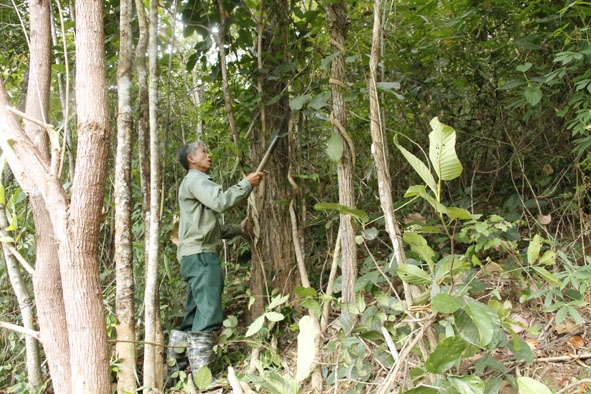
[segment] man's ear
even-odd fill
[[[189,163],[189,165],[190,165],[195,163],[195,158],[194,153],[190,153],[187,155],[187,159]]]

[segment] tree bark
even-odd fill
[[[107,96],[103,28],[103,1],[90,2],[83,0],[76,0],[76,98],[78,119],[77,126],[78,139],[76,161],[76,169],[72,185],[71,200],[67,214],[52,220],[61,233],[57,236],[61,242],[59,248],[60,264],[70,343],[70,353],[72,368],[72,388],[75,393],[110,393],[109,356],[101,286],[99,276],[98,251],[99,229],[102,213],[108,154],[111,134],[108,125]]]
[[[28,190],[34,222],[37,229],[49,229],[49,231],[36,231],[36,255],[35,274],[33,281],[41,339],[48,363],[54,389],[58,393],[69,393],[71,389],[71,367],[69,353],[63,350],[69,347],[65,305],[62,292],[62,280],[60,274],[58,247],[52,234],[51,214],[40,190],[32,184],[28,187],[22,185],[22,173],[16,179],[24,190]],[[27,89],[27,99],[25,111],[29,117],[43,123],[48,123],[48,117],[51,69],[51,46],[50,1],[33,1],[29,3],[31,25],[30,41],[29,82]],[[48,131],[37,123],[24,121],[25,133],[33,145],[27,148],[30,154],[38,155],[41,167],[49,170],[50,156],[48,144]],[[36,173],[27,171],[28,175]]]
[[[266,175],[261,184],[251,195],[252,210],[250,215],[255,227],[255,235],[251,243],[252,263],[251,289],[256,298],[255,303],[251,309],[251,317],[255,318],[264,312],[264,298],[269,296],[268,291],[274,288],[279,290],[281,294],[292,294],[298,283],[298,278],[291,234],[291,224],[288,204],[282,202],[292,200],[292,191],[288,180],[289,168],[289,138],[281,138],[265,169]],[[274,0],[265,5],[267,21],[260,20],[261,35],[259,43],[259,68],[268,70],[267,75],[272,75],[276,69],[289,60],[287,30],[290,24],[288,13],[289,6],[286,0]],[[285,119],[289,114],[289,98],[286,93],[286,81],[260,77],[257,85],[265,97],[283,96],[277,102],[269,105],[265,102],[261,103],[261,129],[254,133],[251,149],[256,162],[261,160],[274,131],[285,125]]]
[[[150,4],[150,27],[148,52],[149,56],[149,96],[150,156],[150,209],[147,222],[146,257],[146,264],[145,273],[146,277],[145,300],[145,334],[144,361],[144,393],[149,393],[155,388],[161,388],[162,382],[157,380],[158,370],[162,364],[162,347],[153,345],[158,341],[159,323],[159,314],[157,276],[159,243],[160,197],[160,176],[158,142],[158,84],[159,84],[157,63],[158,47],[158,1],[152,0]]]
[[[382,123],[380,115],[380,108],[376,82],[378,78],[377,71],[380,54],[381,38],[382,32],[380,18],[381,0],[374,1],[374,20],[370,61],[369,87],[370,109],[370,128],[372,139],[372,145],[371,150],[378,179],[378,187],[381,206],[385,218],[386,230],[389,235],[397,262],[400,264],[406,263],[406,256],[403,247],[401,232],[396,219],[392,195],[391,181],[391,176],[389,171],[387,146],[384,142]],[[409,306],[412,305],[413,299],[421,294],[418,288],[407,283],[403,282],[405,293],[405,298]]]
[[[337,165],[339,192],[339,204],[351,208],[355,208],[355,198],[353,178],[354,168],[354,147],[347,133],[347,116],[345,100],[343,92],[345,85],[344,81],[345,75],[345,40],[350,23],[348,17],[346,4],[342,2],[336,2],[326,6],[332,49],[339,53],[332,61],[331,70],[332,112],[330,117],[333,125],[333,131],[340,136],[343,144],[343,154]],[[351,215],[340,214],[340,227],[342,250],[342,298],[344,303],[351,303],[355,301],[354,285],[357,278],[357,245],[355,241],[355,235]]]
[[[136,377],[135,312],[133,259],[133,250],[131,228],[131,201],[132,195],[130,183],[131,159],[131,136],[133,124],[132,100],[131,96],[132,78],[132,0],[120,0],[120,50],[118,68],[118,86],[117,149],[115,163],[115,182],[114,189],[115,217],[115,240],[116,291],[117,341],[115,348],[116,355],[120,365],[117,376],[117,393],[135,393],[137,388]]]

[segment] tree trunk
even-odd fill
[[[135,0],[137,15],[139,35],[135,54],[136,65],[138,77],[138,118],[137,126],[138,132],[137,138],[139,170],[140,176],[140,186],[145,219],[149,208],[150,203],[149,182],[149,166],[150,166],[148,154],[149,150],[149,104],[148,81],[148,73],[147,56],[149,36],[147,16],[145,6],[143,0]]]
[[[341,2],[336,2],[326,7],[328,18],[331,42],[333,50],[337,51],[338,55],[332,60],[331,71],[332,110],[331,117],[334,132],[340,135],[343,145],[343,154],[337,165],[339,192],[339,204],[351,208],[355,208],[355,199],[353,178],[354,168],[354,147],[346,129],[347,121],[346,105],[343,91],[346,87],[344,82],[345,72],[345,50],[344,46],[348,28],[350,23],[348,19],[346,4]],[[355,241],[355,235],[351,216],[340,214],[340,226],[342,249],[342,297],[344,303],[351,303],[355,301],[354,285],[357,278],[357,245]]]
[[[298,283],[297,269],[291,235],[291,224],[288,204],[282,203],[292,199],[292,190],[288,181],[289,161],[289,138],[281,138],[265,169],[266,175],[261,184],[251,195],[251,204],[254,208],[251,213],[255,229],[255,236],[251,243],[252,263],[251,289],[257,300],[251,309],[251,317],[255,318],[264,312],[264,299],[272,288],[277,288],[281,294],[292,294]],[[266,5],[268,20],[260,23],[261,30],[259,68],[268,70],[268,75],[272,75],[276,69],[289,60],[287,33],[290,23],[288,15],[289,6],[286,0],[273,0]],[[286,125],[284,121],[289,114],[289,103],[285,81],[262,77],[257,83],[264,97],[273,97],[282,94],[282,98],[273,104],[261,103],[261,128],[254,136],[251,148],[254,157],[257,162],[261,160],[274,131]]]
[[[71,389],[71,367],[69,353],[65,351],[69,346],[66,318],[66,313],[62,291],[62,282],[59,265],[58,248],[51,231],[36,231],[36,255],[35,274],[33,281],[41,339],[48,363],[54,389],[58,393],[69,393]],[[47,115],[49,107],[49,101],[51,70],[51,48],[50,1],[34,1],[29,4],[31,25],[30,40],[29,83],[27,90],[26,112],[30,118],[43,123],[48,123]],[[52,229],[51,215],[41,192],[36,186],[30,185],[29,198],[36,229]],[[44,167],[49,168],[50,155],[48,145],[47,130],[35,123],[26,120],[25,132],[33,145]],[[21,184],[23,191],[27,189]],[[15,177],[20,184],[19,177]]]
[[[150,4],[150,29],[148,54],[149,52],[149,112],[150,134],[150,209],[147,222],[146,241],[146,264],[145,273],[146,277],[145,300],[145,334],[144,361],[144,393],[150,393],[155,388],[161,388],[162,382],[158,381],[157,377],[162,364],[162,348],[154,346],[158,339],[159,314],[157,277],[159,242],[160,177],[158,143],[158,84],[159,84],[157,63],[158,47],[158,1],[152,0]]]
[[[110,132],[108,124],[107,97],[103,29],[103,1],[77,0],[76,5],[76,98],[78,119],[77,126],[78,144],[75,173],[72,185],[70,208],[59,223],[52,217],[55,230],[61,223],[63,234],[58,235],[60,263],[69,336],[73,393],[110,393],[109,358],[102,292],[99,276],[98,252],[99,228],[102,217],[103,199],[110,140]],[[53,213],[51,203],[47,205]]]
[[[394,251],[395,258],[399,264],[406,263],[406,256],[403,247],[401,232],[396,219],[392,195],[392,190],[391,186],[392,182],[389,170],[387,146],[384,142],[383,132],[377,88],[377,72],[380,53],[381,38],[382,32],[380,18],[380,14],[381,0],[376,0],[374,4],[374,19],[371,54],[370,59],[369,89],[370,107],[370,128],[372,139],[372,148],[371,148],[378,180],[378,186],[381,206],[384,216],[386,226],[386,230],[389,235]],[[409,306],[412,305],[413,299],[421,294],[418,288],[407,283],[403,282],[405,293],[405,298]]]
[[[133,260],[133,250],[131,228],[131,200],[132,196],[130,182],[131,160],[131,137],[133,121],[131,90],[132,80],[132,0],[120,0],[120,50],[118,68],[118,110],[117,125],[118,129],[117,148],[115,163],[115,182],[114,189],[115,217],[115,237],[116,293],[117,339],[115,350],[120,366],[117,376],[117,393],[136,393],[136,367],[134,283]]]

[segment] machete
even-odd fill
[[[290,115],[289,111],[284,118],[279,128],[275,134],[261,161],[256,170],[256,172],[262,172],[277,145],[279,139],[287,134],[287,128],[289,121]]]

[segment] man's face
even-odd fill
[[[212,161],[209,152],[206,148],[202,146],[198,146],[193,153],[188,157],[190,165],[190,168],[194,168],[204,173],[208,174],[211,169],[212,165]]]

